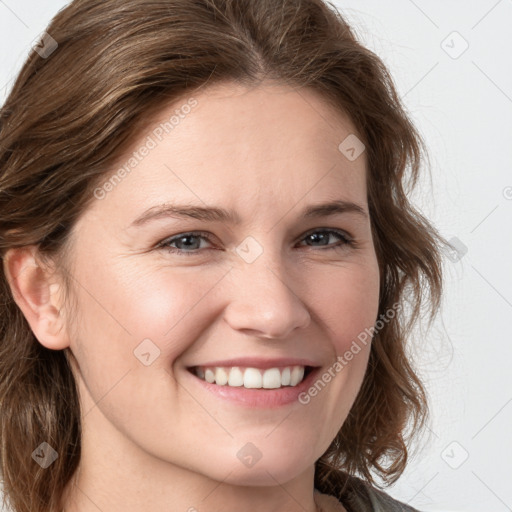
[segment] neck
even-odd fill
[[[174,477],[164,482],[162,476],[150,475],[143,477],[141,473],[124,471],[113,474],[107,479],[103,473],[95,476],[81,468],[67,487],[64,495],[62,512],[96,512],[100,510],[109,510],[109,512],[133,512],[143,510],[151,511],[164,510],[171,512],[219,512],[229,510],[246,510],[250,506],[251,512],[321,512],[314,497],[312,485],[306,493],[303,483],[309,475],[303,475],[299,478],[282,485],[250,487],[211,480],[200,475],[186,474],[174,471]]]

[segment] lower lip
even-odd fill
[[[299,395],[304,392],[310,387],[316,376],[319,373],[320,367],[313,369],[299,385],[295,386],[287,386],[275,389],[247,389],[242,386],[238,387],[233,387],[226,385],[218,385],[210,383],[198,377],[187,369],[187,373],[200,385],[209,392],[222,399],[246,406],[260,408],[275,408],[290,404],[295,402],[300,403],[298,399]]]

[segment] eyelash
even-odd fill
[[[169,244],[186,237],[191,236],[203,238],[212,243],[211,239],[208,233],[202,232],[186,232],[161,241],[157,246],[157,248],[163,249],[170,253],[182,256],[191,256],[196,255],[200,252],[199,248],[192,251],[185,251],[181,249],[169,247]],[[302,240],[316,233],[324,233],[333,234],[337,236],[341,239],[341,243],[323,248],[319,250],[331,250],[335,249],[339,250],[345,246],[353,247],[354,248],[356,244],[355,240],[343,232],[338,230],[330,229],[315,229],[317,230],[307,232],[304,236]]]

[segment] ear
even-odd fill
[[[68,347],[70,343],[63,316],[60,312],[61,303],[60,284],[56,282],[47,268],[41,264],[37,256],[37,246],[32,245],[19,248],[9,249],[4,256],[4,271],[15,301],[23,313],[35,336],[42,345],[49,349],[58,350]]]

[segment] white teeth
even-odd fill
[[[262,377],[261,373],[258,369],[252,368],[247,368],[244,373],[244,384],[243,382],[245,388],[262,388]]]
[[[226,371],[222,368],[217,368],[215,372],[215,382],[220,385],[224,385],[228,383],[228,375]]]
[[[256,368],[246,368],[234,367],[230,368],[220,367],[214,367],[208,368],[196,367],[195,372],[198,377],[210,383],[214,383],[218,385],[226,385],[234,387],[242,387],[250,389],[276,389],[285,386],[296,386],[304,379],[305,366],[291,366],[282,368],[271,368],[264,370]]]
[[[278,368],[273,368],[265,370],[263,374],[263,388],[268,389],[273,389],[281,387],[281,374]]]
[[[285,367],[281,375],[281,385],[286,386],[290,385],[291,379],[290,381],[291,371],[289,367]]]
[[[303,379],[304,373],[304,367],[299,367],[297,366],[292,369],[290,380],[291,378],[291,383],[290,381],[291,386],[295,386]]]
[[[232,367],[229,373],[228,385],[234,387],[238,387],[243,386],[244,380],[244,378],[240,368],[236,367]],[[219,370],[222,371],[224,370],[221,368],[216,370],[216,377],[219,372]],[[216,382],[217,384],[217,380],[216,378]]]

